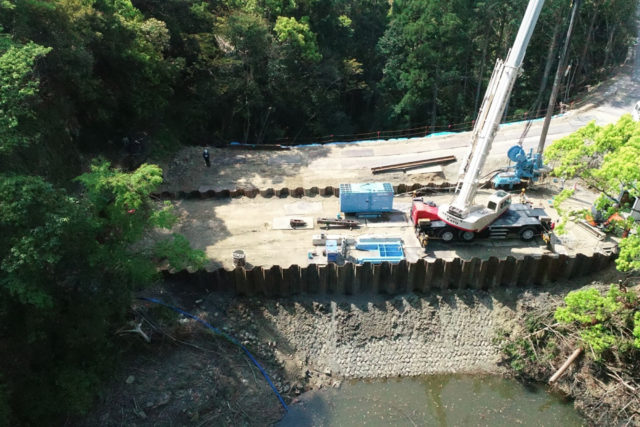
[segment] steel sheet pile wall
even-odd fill
[[[513,257],[502,259],[491,257],[485,260],[475,258],[468,260],[461,259],[409,262],[356,265],[349,263],[343,266],[333,264],[302,267],[295,265],[285,268],[276,265],[269,268],[257,267],[247,270],[243,266],[232,270],[219,269],[212,272],[199,271],[194,273],[183,271],[174,273],[164,272],[166,279],[179,284],[189,283],[189,287],[200,292],[226,292],[248,296],[284,297],[300,294],[340,294],[353,295],[363,293],[384,293],[390,295],[415,291],[424,292],[452,289],[476,289],[489,290],[501,287],[541,286],[551,282],[566,280],[600,271],[609,266],[615,257],[597,253],[590,257],[580,254],[574,257],[563,255],[544,255],[540,257],[527,256],[517,259]]]
[[[154,193],[155,197],[168,200],[185,199],[229,198],[247,197],[254,198],[259,195],[266,198],[273,197],[293,197],[295,198],[321,196],[339,196],[339,187],[327,186],[325,187],[313,187],[307,188],[299,187],[291,189],[287,187],[276,189],[272,188],[260,189],[255,188],[223,189],[202,188],[198,190],[182,191],[165,191],[158,193]],[[444,182],[442,183],[418,184],[420,183],[392,185],[394,194],[401,194],[413,191],[418,190],[424,187],[431,189],[435,192],[453,190],[456,184]],[[490,186],[490,182],[486,181],[482,186]]]

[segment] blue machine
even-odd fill
[[[338,253],[339,255],[337,240],[327,240],[326,243],[325,247],[326,251],[327,259],[328,262],[338,262]]]
[[[376,214],[393,211],[393,200],[394,194],[392,185],[389,183],[360,183],[358,184],[340,184],[340,189],[339,193],[340,199],[340,211],[346,214],[352,213]]]
[[[549,168],[543,165],[541,154],[533,154],[533,148],[527,155],[521,146],[517,145],[510,148],[507,153],[508,158],[516,164],[508,167],[514,171],[497,173],[492,180],[494,188],[498,188],[511,190],[513,187],[529,182],[536,182],[542,173],[549,171]]]

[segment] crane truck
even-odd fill
[[[526,49],[545,0],[530,0],[512,48],[505,61],[498,59],[491,78],[472,134],[469,155],[461,164],[457,195],[452,203],[437,206],[432,202],[426,202],[422,199],[413,199],[411,211],[411,218],[422,246],[426,246],[429,238],[438,238],[445,242],[450,242],[455,240],[472,241],[477,237],[506,238],[515,234],[525,241],[531,240],[536,236],[551,230],[553,225],[542,208],[535,209],[526,203],[512,203],[511,194],[500,190],[491,195],[485,205],[474,204],[479,185],[479,176],[489,153],[512,89],[524,58]]]

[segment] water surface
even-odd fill
[[[560,426],[565,427],[587,425],[570,404],[559,396],[548,393],[543,386],[525,386],[515,381],[494,376],[439,375],[419,378],[407,378],[368,382],[361,381],[345,383],[339,388],[307,393],[302,396],[301,402],[290,405],[288,415],[277,425],[286,427],[291,426],[460,426]]]

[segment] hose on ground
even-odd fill
[[[269,376],[264,369],[245,346],[229,335],[200,318],[189,313],[181,309],[154,298],[138,297],[138,299],[150,302],[164,306],[174,311],[198,322],[215,333],[216,334],[221,336],[242,349],[248,357],[260,371],[273,391],[276,395],[284,409],[288,412],[288,407],[272,382]]]

